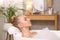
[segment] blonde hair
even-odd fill
[[[16,16],[12,16],[11,21],[12,24],[16,27],[18,27],[19,21],[19,17],[23,15],[18,15]]]
[[[11,23],[14,25],[12,26],[18,27],[18,16],[12,16],[11,21]]]

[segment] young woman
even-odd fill
[[[22,36],[25,37],[33,37],[33,35],[37,34],[34,32],[30,32],[30,30],[29,30],[32,24],[31,25],[30,19],[23,15],[19,15],[17,16],[13,16],[12,18],[12,22],[11,22],[14,26],[20,28],[18,29],[22,32]]]

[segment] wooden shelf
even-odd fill
[[[58,20],[57,22],[58,18],[58,15],[31,15],[27,16],[29,15],[25,15],[32,20],[48,20],[56,22],[55,23],[55,28],[57,31],[58,27]]]

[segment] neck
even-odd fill
[[[27,28],[23,28],[22,30],[22,34],[24,37],[28,37],[30,34],[30,30]]]

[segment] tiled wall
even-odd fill
[[[58,19],[59,25],[58,23],[59,30],[60,28],[60,7],[59,2],[60,4],[60,0],[54,0],[54,3],[53,8],[58,11],[58,15],[59,15]]]
[[[4,18],[0,16],[0,40],[3,40],[3,34],[4,36],[3,32],[3,28]]]

